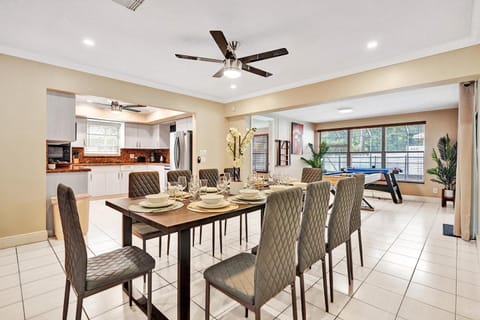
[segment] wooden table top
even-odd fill
[[[265,205],[264,203],[258,204],[239,204],[237,209],[233,209],[227,212],[215,213],[210,213],[208,212],[202,213],[189,210],[187,207],[190,202],[189,200],[183,200],[184,206],[178,209],[164,212],[154,213],[142,213],[129,210],[129,207],[133,204],[137,204],[145,198],[122,198],[120,199],[116,199],[106,200],[105,204],[110,207],[120,212],[125,215],[155,227],[166,232],[175,232],[210,223],[219,220],[237,216],[246,212],[250,212],[263,209]]]

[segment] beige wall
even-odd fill
[[[224,142],[225,124],[222,104],[192,97],[75,71],[0,54],[0,89],[1,103],[0,148],[2,152],[0,159],[0,219],[0,238],[21,234],[26,234],[45,231],[46,218],[45,209],[46,179],[45,168],[46,90],[51,89],[87,95],[113,97],[120,100],[194,113],[195,126],[198,130],[194,138],[194,159],[201,148],[207,150],[207,161],[201,167],[223,167],[225,154]],[[198,165],[194,162],[194,169],[198,169]]]
[[[426,121],[425,136],[425,151],[424,166],[425,170],[436,165],[431,158],[431,154],[432,148],[436,147],[439,138],[447,133],[455,142],[457,135],[457,123],[458,109],[454,109],[440,110],[437,111],[414,113],[355,120],[333,122],[327,123],[317,124],[316,130],[332,129],[337,128],[378,125],[389,124],[420,121]],[[434,194],[432,190],[435,187],[441,190],[442,186],[429,180],[432,176],[425,174],[425,184],[411,183],[400,183],[400,187],[402,194],[439,197],[440,193]]]

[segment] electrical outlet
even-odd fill
[[[436,194],[438,193],[438,188],[434,187],[436,188],[433,188],[433,193]]]
[[[130,159],[134,159],[135,158],[135,154],[129,154]]]

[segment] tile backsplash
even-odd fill
[[[151,152],[155,153],[159,158],[162,154],[165,160],[164,162],[169,163],[169,149],[121,149],[121,154],[118,156],[86,156],[84,153],[84,148],[80,147],[72,147],[72,162],[74,158],[79,158],[79,163],[133,163],[137,162],[137,157],[142,156],[146,158],[146,162],[151,162],[150,159]],[[134,154],[134,158],[130,158],[130,154]]]

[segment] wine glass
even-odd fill
[[[189,191],[191,195],[193,200],[195,200],[197,199],[200,186],[198,180],[192,180],[189,184]]]
[[[206,179],[200,179],[200,194],[203,194],[207,193],[208,180]]]
[[[177,187],[180,192],[180,194],[182,193],[185,188],[186,190],[187,184],[187,180],[185,176],[179,176],[178,179],[177,183]]]
[[[225,191],[227,187],[227,180],[225,176],[220,176],[217,182],[217,188],[222,195]]]
[[[177,186],[177,182],[168,182],[167,189],[167,191],[170,197],[175,199],[176,201]]]

